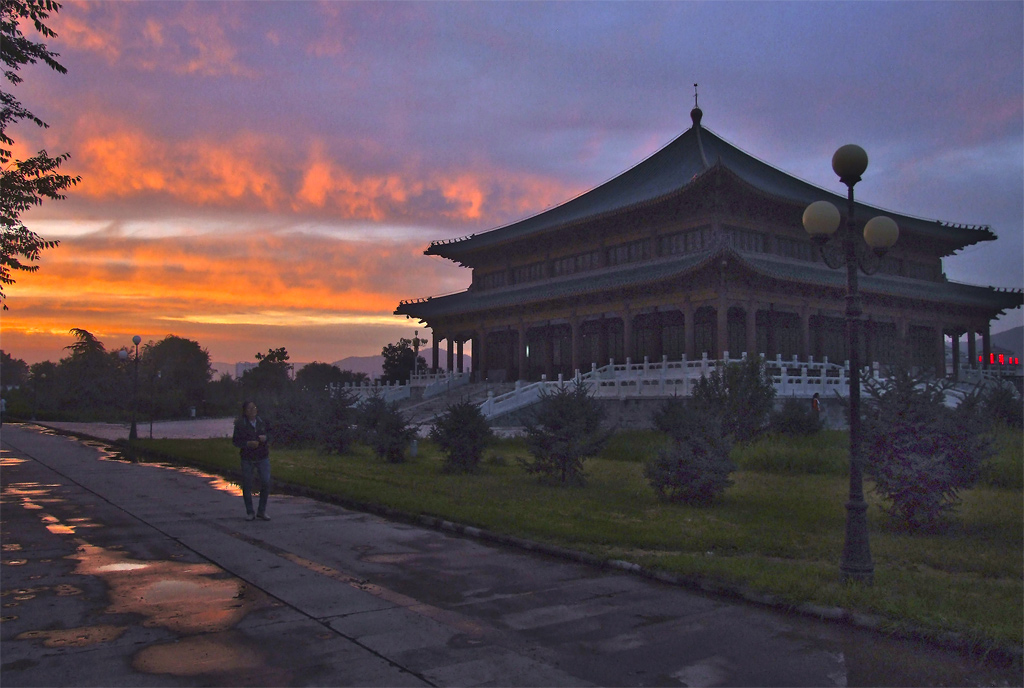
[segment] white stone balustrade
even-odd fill
[[[652,363],[646,358],[643,363],[634,363],[628,359],[623,365],[612,362],[600,369],[594,364],[589,372],[583,374],[577,373],[577,377],[596,398],[628,398],[690,396],[695,381],[730,363],[738,363],[746,359],[745,352],[739,359],[732,359],[726,351],[722,360],[710,359],[705,355],[701,359],[670,361],[664,356],[660,362]],[[807,361],[785,360],[778,356],[773,360],[766,360],[767,367],[779,396],[811,397],[815,392],[828,399],[835,395],[846,396],[849,390],[848,362],[844,365],[829,363],[827,359],[816,361],[811,357]],[[497,396],[489,396],[480,408],[485,417],[492,418],[535,404],[546,390],[550,392],[567,383],[560,375],[557,381],[543,380],[530,384],[517,383],[513,391]],[[861,377],[878,376],[876,368]]]

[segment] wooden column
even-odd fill
[[[635,361],[635,346],[632,315],[628,308],[621,313],[623,324],[623,352],[625,358]]]
[[[727,326],[728,318],[728,307],[720,300],[716,310],[716,350],[715,357],[719,359],[723,359],[723,354],[728,344],[728,330]],[[736,356],[739,352],[730,352],[730,356]]]
[[[950,332],[951,337],[952,369],[953,381],[960,381],[960,334],[958,329],[955,329]]]
[[[688,360],[695,358],[695,333],[694,316],[695,310],[690,303],[686,303],[684,307],[684,352]]]
[[[464,373],[463,354],[463,349],[464,341],[460,336],[456,343],[456,368],[459,373]]]
[[[801,345],[799,353],[802,360],[806,361],[811,354],[811,340],[810,325],[809,321],[810,317],[810,310],[805,307],[800,309]]]
[[[986,322],[982,330],[983,354],[982,369],[987,369],[991,368],[991,352],[992,354],[991,342],[990,323]]]
[[[570,319],[571,337],[571,366],[574,376],[577,371],[584,372],[579,370],[581,366],[582,348],[581,323],[579,317],[573,317]]]
[[[945,359],[945,335],[943,327],[939,326],[937,329],[938,340],[934,350],[936,358],[936,376],[940,379],[946,378],[947,373]]]
[[[454,352],[453,348],[454,340],[452,337],[447,337],[447,372],[453,372],[454,366]]]
[[[549,324],[543,328],[543,359],[544,373],[550,381],[554,376],[554,340],[553,329]]]
[[[968,350],[968,367],[972,369],[978,369],[978,364],[977,343],[976,341],[977,329],[973,326],[969,326],[967,334],[968,334],[967,346]]]
[[[760,353],[757,349],[756,322],[757,306],[756,302],[751,302],[747,304],[745,315],[745,328],[746,350],[748,356],[753,357]]]
[[[437,371],[439,367],[439,341],[440,337],[435,329],[432,333],[432,338],[433,342],[432,347],[432,371]]]

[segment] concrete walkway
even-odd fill
[[[50,433],[36,426],[2,426],[3,619],[0,682],[5,686],[343,685],[348,686],[670,686],[1019,685],[1019,671],[995,669],[922,644],[891,640],[867,631],[782,614],[643,579],[404,524],[304,498],[272,495],[269,522],[247,522],[236,486],[193,470],[119,461],[101,445]]]

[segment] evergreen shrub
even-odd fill
[[[700,378],[695,384],[693,390],[693,402],[703,413],[720,419],[723,427],[739,442],[748,442],[761,433],[767,428],[770,414],[773,408],[775,393],[773,381],[761,356],[750,356],[738,363],[731,363]]]
[[[700,409],[689,408],[682,399],[674,398],[666,401],[654,415],[655,426],[673,438],[671,445],[658,451],[656,456],[644,465],[644,475],[661,500],[698,505],[709,505],[733,483],[729,476],[737,468],[730,458],[732,443],[723,431],[721,420]]]
[[[772,433],[791,437],[813,435],[819,432],[823,427],[823,423],[818,413],[813,410],[810,400],[787,397],[782,403],[781,407],[771,412],[769,427]]]
[[[584,460],[599,453],[609,438],[609,432],[601,430],[605,412],[589,392],[584,384],[577,381],[561,387],[553,393],[545,393],[531,419],[525,425],[527,448],[532,457],[532,461],[520,459],[520,464],[530,473],[539,475],[542,480],[564,485],[581,485],[585,483]]]
[[[444,472],[463,473],[475,472],[479,467],[485,448],[493,439],[493,434],[485,418],[477,406],[466,399],[448,406],[445,413],[437,419],[430,433],[430,439],[436,442],[446,457],[442,468]]]
[[[378,393],[369,397],[356,407],[356,417],[360,437],[364,443],[372,449],[378,457],[386,459],[389,463],[403,463],[406,459],[405,449],[414,437],[415,432],[399,409],[397,403],[388,403]]]

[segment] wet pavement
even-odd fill
[[[477,686],[914,686],[1021,685],[1020,669],[984,665],[975,659],[847,626],[779,613],[640,578],[398,522],[299,497],[271,495],[271,522],[246,522],[237,486],[191,469],[122,462],[104,445],[53,434],[36,426],[4,424],[0,459],[2,567],[0,571],[0,682],[5,686],[196,686],[200,685]]]

